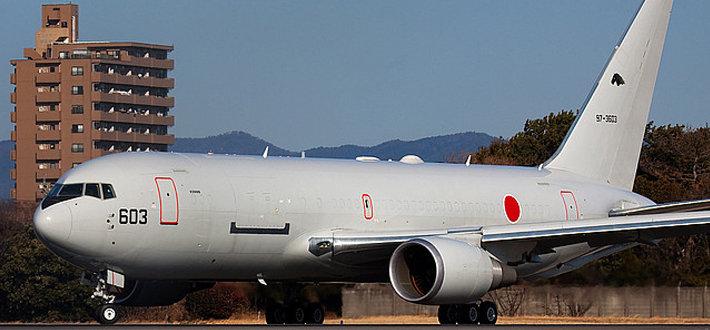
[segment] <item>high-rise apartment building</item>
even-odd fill
[[[10,137],[16,144],[10,155],[16,164],[10,175],[15,182],[12,198],[22,201],[35,201],[43,197],[62,173],[86,160],[113,152],[130,151],[165,151],[176,139],[168,133],[168,128],[174,125],[174,117],[169,114],[175,100],[167,94],[174,86],[174,80],[167,73],[175,67],[173,60],[167,58],[172,46],[131,42],[78,41],[78,6],[74,4],[42,5],[41,26],[35,37],[35,48],[24,48],[23,59],[11,60],[14,70],[9,81],[16,87],[9,100],[16,106],[10,117],[14,127]]]

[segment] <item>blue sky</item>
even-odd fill
[[[127,0],[121,1],[73,1],[80,5],[80,39],[154,42],[174,45],[176,87],[174,91],[176,126],[170,131],[180,137],[204,136],[240,129],[296,151],[311,146],[351,143],[370,145],[394,138],[408,139],[473,130],[506,137],[520,130],[526,118],[535,118],[560,109],[578,109],[613,48],[641,1],[604,0],[600,1],[372,1],[142,1]],[[685,0],[676,1],[650,119],[657,122],[703,126],[710,121],[710,32],[710,1]],[[20,1],[4,2],[1,59],[20,58],[23,48],[33,46],[35,32],[40,23],[39,7],[42,1]],[[0,105],[4,120],[0,126],[0,136],[9,137],[11,104],[8,96]],[[0,66],[8,94],[10,64]]]

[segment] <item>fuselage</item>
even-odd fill
[[[648,198],[565,172],[535,168],[452,164],[408,164],[395,161],[368,161],[149,152],[116,154],[94,159],[69,171],[57,182],[62,185],[96,183],[112,184],[116,198],[99,198],[87,195],[76,197],[37,209],[34,222],[39,235],[57,254],[92,272],[110,268],[136,279],[164,279],[245,281],[261,277],[274,280],[343,281],[358,279],[359,272],[351,267],[322,261],[307,253],[307,242],[310,237],[338,232],[388,232],[496,225],[514,225],[537,222],[564,221],[606,217],[609,211],[624,203],[638,206],[653,204]],[[590,250],[583,245],[525,270],[520,275],[533,274],[560,262],[560,258],[573,258]],[[506,210],[506,195],[514,199],[519,215],[515,221]],[[384,267],[380,275],[385,280],[387,271]]]

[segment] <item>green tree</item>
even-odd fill
[[[89,300],[92,290],[88,287],[80,284],[79,280],[81,273],[78,269],[49,252],[35,236],[33,229],[30,225],[25,225],[5,240],[0,256],[0,321],[29,321],[33,322],[48,321],[84,321],[90,319],[91,302]]]
[[[563,110],[557,113],[551,113],[543,118],[526,120],[523,131],[516,134],[508,140],[500,139],[495,140],[489,147],[482,148],[476,152],[464,152],[450,160],[454,162],[463,162],[471,154],[472,162],[480,164],[503,165],[536,166],[548,159],[558,148],[575,119],[575,112]]]

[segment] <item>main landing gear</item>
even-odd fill
[[[325,314],[322,305],[315,303],[300,303],[296,302],[288,305],[282,304],[275,304],[266,308],[266,324],[323,324]]]
[[[494,302],[488,301],[484,301],[479,303],[450,305],[440,305],[438,311],[438,319],[440,324],[482,324],[491,325],[497,323],[497,308]]]
[[[283,287],[284,297],[283,303],[272,301],[266,304],[266,324],[321,324],[324,322],[325,312],[323,306],[319,303],[309,303],[302,297],[303,286],[297,285],[292,285]]]

